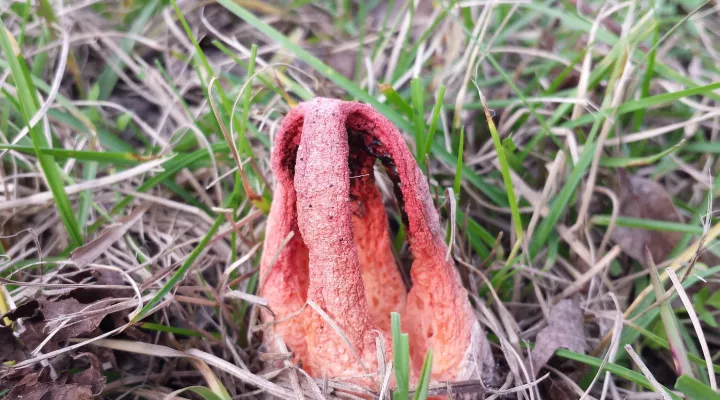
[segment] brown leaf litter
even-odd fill
[[[12,385],[5,399],[10,400],[89,400],[103,392],[107,378],[103,376],[100,362],[96,356],[90,353],[82,353],[73,358],[77,362],[87,358],[88,367],[82,371],[74,374],[68,372],[62,373],[55,381],[51,377],[50,368],[46,367],[38,372],[29,373],[15,382],[4,382]],[[4,384],[0,384],[1,389]]]
[[[674,205],[672,199],[663,186],[656,182],[645,178],[628,174],[623,171],[617,174],[618,182],[616,193],[620,202],[620,216],[675,222],[681,222],[681,217]],[[666,232],[616,226],[613,230],[611,235],[613,240],[618,243],[626,254],[641,263],[645,263],[645,246],[649,248],[654,260],[661,262],[666,259],[682,236],[681,232]]]
[[[683,223],[682,217],[673,203],[672,198],[662,185],[655,181],[635,175],[630,175],[623,170],[618,170],[616,191],[620,204],[620,216],[678,223]],[[683,236],[681,232],[662,231],[616,226],[612,231],[611,236],[614,241],[619,244],[626,254],[640,263],[645,264],[645,247],[647,246],[655,262],[660,263],[666,260]],[[720,259],[712,253],[706,252],[701,255],[700,260],[710,265],[720,264]]]
[[[564,348],[575,352],[584,354],[587,343],[584,331],[584,324],[583,313],[576,301],[569,299],[564,299],[551,308],[548,326],[542,329],[537,335],[535,346],[531,353],[532,370],[537,377],[541,368],[546,365],[557,349]]]
[[[107,305],[103,302],[99,301],[88,304],[83,304],[74,298],[70,298],[61,300],[53,300],[46,298],[39,299],[40,309],[46,321],[46,328],[52,329],[56,326],[62,326],[64,320],[73,316],[75,316],[72,321],[64,325],[64,327],[58,330],[55,339],[60,340],[64,340],[70,338],[78,337],[86,333],[91,332],[98,328],[102,320],[107,313],[103,311]]]
[[[123,282],[118,272],[98,269],[66,272],[62,273],[65,283],[84,285],[63,292],[56,290],[51,294],[41,294],[35,299],[22,304],[3,316],[13,322],[13,328],[0,327],[0,360],[4,364],[0,369],[0,388],[10,389],[9,398],[76,399],[90,398],[101,392],[104,386],[101,364],[117,365],[113,353],[104,349],[86,348],[94,353],[84,353],[71,357],[71,353],[63,353],[49,359],[46,367],[60,373],[59,378],[52,380],[30,367],[16,368],[17,364],[41,354],[59,350],[68,339],[97,336],[110,329],[124,325],[132,307],[124,305],[128,290],[98,287],[102,285],[116,285]],[[63,376],[77,363],[91,365],[85,371],[69,376]],[[135,327],[129,327],[130,333],[123,333],[131,337]]]

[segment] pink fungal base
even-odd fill
[[[263,322],[281,321],[268,326],[267,337],[281,335],[305,370],[314,376],[347,377],[375,372],[377,367],[376,337],[379,331],[384,337],[387,357],[391,357],[390,312],[396,311],[402,314],[403,330],[409,332],[413,379],[417,379],[426,350],[434,348],[433,380],[457,380],[483,376],[492,359],[488,343],[471,307],[452,260],[446,260],[447,249],[426,181],[398,130],[386,119],[367,105],[324,98],[316,98],[299,105],[286,116],[275,139],[272,163],[276,183],[261,266],[261,296],[267,299],[274,314],[263,312]],[[411,268],[412,289],[408,292],[401,278],[393,256],[387,218],[380,193],[374,182],[373,167],[376,159],[380,159],[394,184],[414,261]],[[308,306],[300,312],[308,300],[315,302],[342,330],[345,339],[317,312]]]

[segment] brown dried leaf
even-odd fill
[[[39,383],[37,381],[26,384],[19,384],[12,389],[7,395],[6,400],[91,400],[93,397],[90,386],[83,386],[76,384],[60,384],[52,382],[47,382]]]
[[[74,250],[71,254],[70,259],[74,261],[78,268],[82,268],[92,262],[123,236],[142,216],[150,207],[152,203],[146,203],[134,209],[130,214],[119,219],[117,223],[112,225],[104,230],[98,238]]]
[[[50,330],[46,328],[46,324],[42,317],[38,317],[23,321],[24,330],[20,334],[20,339],[24,346],[25,351],[29,353],[38,347],[47,337]],[[57,370],[63,370],[69,368],[72,360],[68,353],[62,353],[59,355],[48,360],[51,366]],[[60,342],[57,335],[53,339],[46,343],[42,349],[43,352],[50,352],[59,350],[60,346]]]
[[[73,359],[87,358],[90,364],[89,368],[76,374],[71,376],[68,383],[90,387],[93,395],[99,395],[104,390],[107,378],[102,373],[102,369],[100,361],[94,354],[85,352],[77,355]]]
[[[87,368],[80,372],[73,375],[67,371],[60,374],[56,380],[52,381],[50,377],[50,368],[44,368],[38,372],[29,372],[32,370],[25,370],[23,374],[17,377],[10,377],[1,383],[6,384],[1,386],[10,389],[6,399],[32,399],[53,400],[90,399],[94,396],[100,395],[105,388],[106,378],[102,373],[100,360],[92,353],[82,353],[74,357],[73,368],[85,368],[86,363],[89,364]],[[86,359],[87,363],[83,361],[77,363],[81,359]]]
[[[34,318],[29,320],[24,321],[24,330],[20,334],[21,341],[25,344],[26,348],[31,350],[37,347],[46,337],[45,329],[46,323],[40,318]],[[48,344],[52,346],[54,343],[52,341]]]
[[[49,368],[42,368],[39,372],[35,372],[27,373],[17,380],[15,380],[13,387],[32,386],[37,384],[48,380],[49,372]]]
[[[579,353],[585,353],[586,341],[583,324],[583,314],[578,304],[574,300],[566,299],[557,303],[550,311],[550,316],[549,325],[541,330],[537,336],[535,346],[531,354],[531,358],[533,365],[533,370],[537,376],[542,367],[548,362],[556,350],[560,348],[564,348]]]
[[[0,362],[14,359],[18,361],[26,359],[22,354],[29,354],[44,342],[42,349],[45,352],[51,352],[59,349],[62,341],[71,338],[101,334],[100,325],[107,315],[111,317],[107,322],[117,327],[126,324],[125,318],[129,310],[119,310],[110,303],[99,300],[113,297],[113,293],[121,289],[98,289],[94,287],[86,288],[77,288],[62,296],[43,296],[23,304],[4,315],[11,320],[23,319],[23,328],[20,332],[20,350],[25,352],[15,356],[11,347],[12,332],[5,334],[8,329],[0,328]],[[118,285],[122,283],[122,274],[107,270],[88,270],[71,277],[79,282],[85,281],[92,276],[99,285]],[[58,371],[68,369],[72,361],[71,354],[64,353],[49,360],[50,364]],[[111,350],[90,347],[91,351],[104,363],[108,363],[113,366],[117,365],[114,355]],[[0,377],[0,381],[25,376],[28,371],[12,370]],[[126,335],[137,339],[143,338],[142,333],[131,326]],[[45,342],[52,332],[52,338]],[[113,329],[110,325],[103,329]],[[54,332],[63,324],[62,328]],[[0,384],[0,390],[4,387]]]
[[[673,203],[671,198],[662,185],[649,179],[629,175],[623,171],[618,171],[618,185],[616,191],[620,204],[620,215],[628,217],[676,222],[682,222],[681,218]],[[679,232],[654,231],[616,226],[611,233],[612,239],[619,244],[625,253],[643,264],[645,260],[645,246],[649,248],[655,262],[660,263],[668,257],[682,236]]]
[[[54,340],[62,340],[77,337],[85,333],[90,332],[98,328],[106,313],[101,312],[95,313],[106,306],[98,302],[90,304],[83,304],[72,298],[62,300],[54,301],[46,299],[39,299],[42,313],[48,326],[44,330],[52,329],[58,326],[60,319],[71,314],[81,313],[71,321],[56,334]]]
[[[91,273],[95,279],[97,284],[102,285],[124,285],[125,283],[122,273],[118,271],[103,269],[93,269]],[[128,290],[132,288],[128,286]]]

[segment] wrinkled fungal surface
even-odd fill
[[[417,380],[427,348],[434,349],[433,380],[459,380],[481,377],[492,369],[492,355],[483,331],[475,316],[452,260],[446,259],[447,249],[426,181],[399,131],[369,105],[323,98],[315,98],[296,107],[286,116],[275,139],[272,160],[275,182],[274,197],[268,221],[262,260],[260,294],[269,301],[272,312],[263,311],[262,318],[268,325],[265,342],[272,344],[274,335],[281,335],[305,370],[314,376],[345,377],[375,372],[377,367],[376,336],[384,335],[387,357],[391,357],[390,312],[401,313],[403,329],[409,333],[413,380]],[[373,170],[377,159],[393,182],[413,260],[410,272],[413,287],[408,291],[401,277],[392,251],[388,221],[381,194],[376,185]],[[324,317],[310,307],[304,307],[308,300],[315,302],[341,329],[354,351]]]

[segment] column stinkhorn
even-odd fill
[[[408,149],[400,132],[369,105],[322,98],[297,105],[284,119],[274,142],[272,165],[276,180],[273,201],[267,225],[260,275],[260,295],[267,299],[273,313],[263,312],[263,320],[268,324],[267,339],[280,334],[305,370],[315,376],[341,377],[356,376],[374,372],[377,365],[376,336],[382,333],[390,356],[390,312],[396,311],[402,314],[403,330],[409,332],[413,378],[417,380],[427,348],[434,348],[433,380],[461,380],[486,376],[492,369],[492,357],[488,343],[471,307],[452,260],[446,259],[447,249],[426,180]],[[408,292],[401,278],[392,252],[388,222],[381,195],[374,182],[373,165],[379,159],[392,181],[414,260],[411,267],[412,288]],[[324,317],[310,306],[301,311],[309,299],[328,315]],[[338,325],[344,337],[328,322],[327,316]]]

